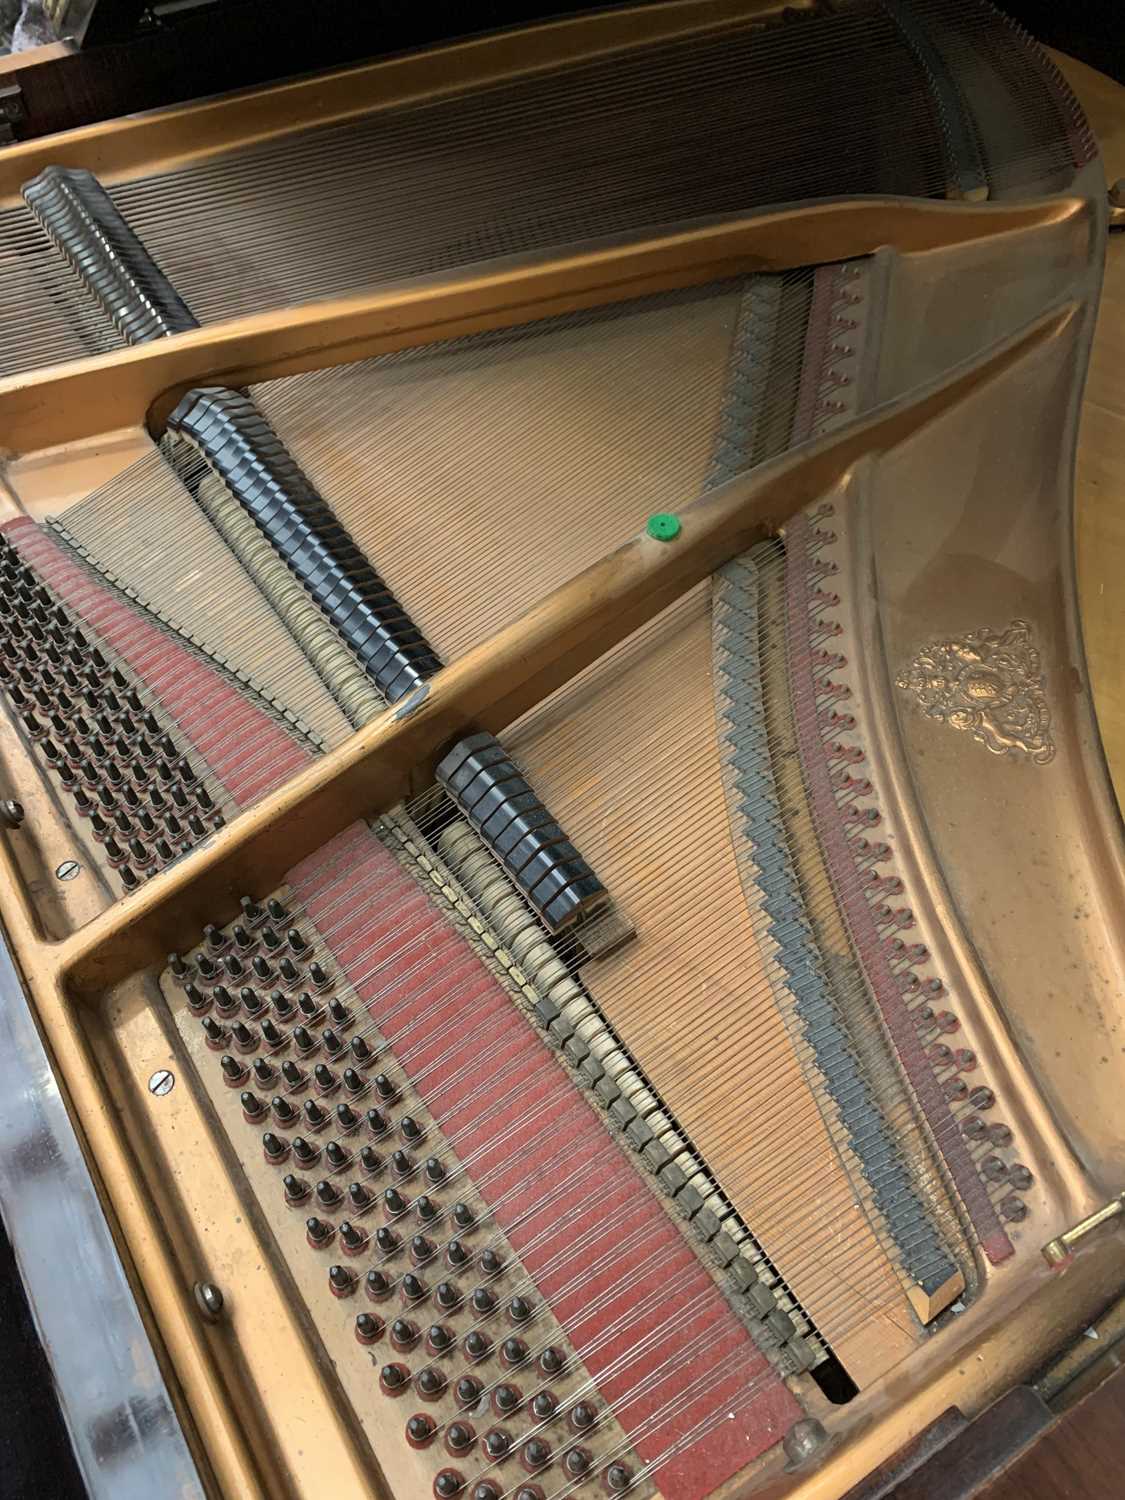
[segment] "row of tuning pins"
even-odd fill
[[[931,972],[931,954],[924,945],[901,936],[916,924],[912,910],[894,900],[905,892],[902,880],[892,869],[893,850],[887,842],[867,839],[862,831],[882,822],[879,809],[862,801],[874,794],[874,787],[861,771],[868,756],[856,733],[856,719],[836,706],[851,694],[847,686],[830,675],[847,667],[846,656],[819,645],[812,648],[812,668],[823,718],[822,735],[837,805],[851,848],[864,877],[861,892],[888,963],[945,1097],[964,1137],[970,1142],[977,1167],[1002,1220],[1020,1224],[1029,1212],[1021,1195],[1033,1186],[1033,1175],[1023,1163],[1008,1161],[998,1153],[1012,1145],[1013,1135],[1007,1123],[983,1118],[996,1106],[994,1091],[976,1077],[978,1063],[974,1050],[956,1044],[961,1020],[944,1002],[949,998],[942,979]],[[835,532],[817,528],[810,538],[809,559],[817,581],[835,571],[819,554],[838,540]],[[831,518],[832,507],[826,504],[817,515],[818,522]],[[832,635],[830,618],[819,621],[824,636]],[[821,598],[829,608],[840,599]]]
[[[0,683],[42,760],[70,795],[127,891],[135,888],[150,874],[168,865],[223,824],[222,815],[201,778],[128,676],[109,662],[6,539],[0,556],[0,634]]]
[[[386,1072],[371,1074],[381,1051],[352,1029],[353,1017],[338,994],[325,960],[318,974],[321,993],[292,991],[302,976],[280,971],[285,958],[306,962],[314,950],[279,899],[260,904],[244,896],[241,917],[229,931],[210,925],[196,951],[169,957],[169,966],[202,1024],[228,1087],[239,1089],[243,1117],[249,1126],[270,1125],[261,1136],[264,1159],[281,1171],[285,1205],[306,1216],[305,1241],[318,1254],[338,1247],[348,1259],[328,1266],[328,1288],[340,1301],[362,1294],[370,1306],[354,1317],[354,1338],[365,1348],[386,1342],[395,1356],[380,1368],[379,1389],[390,1399],[412,1394],[429,1406],[452,1390],[461,1417],[441,1427],[426,1410],[406,1421],[405,1440],[422,1450],[441,1438],[453,1459],[477,1452],[492,1466],[513,1458],[530,1477],[516,1492],[541,1497],[544,1491],[530,1476],[545,1474],[555,1463],[571,1483],[598,1473],[596,1457],[577,1437],[592,1434],[600,1418],[592,1399],[565,1407],[549,1389],[523,1394],[527,1372],[547,1383],[567,1370],[567,1355],[555,1344],[536,1349],[532,1337],[544,1307],[528,1292],[502,1293],[497,1283],[509,1267],[494,1244],[471,1245],[480,1218],[466,1200],[446,1204],[437,1195],[453,1174],[440,1155],[427,1150],[428,1128],[407,1111],[401,1088]],[[468,1485],[459,1469],[442,1468],[434,1483],[435,1496],[457,1496],[468,1488],[482,1500],[505,1492],[485,1477]],[[604,1466],[603,1485],[614,1494],[629,1489],[633,1476],[625,1464]],[[264,994],[252,984],[228,984],[244,977],[263,984],[277,972],[290,986]],[[556,1454],[545,1428],[565,1419],[567,1440]],[[538,1427],[524,1440],[511,1425],[523,1415]],[[486,1385],[481,1377],[491,1360],[507,1378]],[[426,1363],[414,1371],[403,1360],[418,1351]],[[473,1325],[460,1337],[454,1324],[463,1314]],[[370,1253],[378,1262],[365,1270],[355,1262]],[[458,1356],[466,1363],[459,1373],[444,1366]],[[391,1298],[401,1305],[393,1315],[385,1305]],[[479,1431],[482,1402],[488,1425]],[[317,1034],[313,1022],[330,1022]]]

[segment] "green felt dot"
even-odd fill
[[[646,529],[649,536],[661,541],[668,542],[677,538],[681,534],[682,526],[677,515],[670,513],[655,513],[648,518]]]

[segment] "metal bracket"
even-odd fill
[[[1125,1216],[1125,1191],[1092,1214],[1042,1247],[1042,1253],[1049,1266],[1054,1269],[1064,1266],[1072,1259],[1076,1245],[1090,1233],[1111,1220]]]

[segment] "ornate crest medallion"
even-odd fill
[[[920,650],[897,679],[898,687],[912,693],[925,713],[971,735],[994,754],[1025,753],[1038,765],[1050,762],[1056,751],[1050,732],[1050,712],[1044,690],[1039,652],[1032,643],[1029,624],[1017,619],[1001,634],[986,628],[956,638],[934,642]]]

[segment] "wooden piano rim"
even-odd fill
[[[580,14],[276,84],[91,125],[9,146],[0,157],[0,209],[19,205],[21,185],[50,164],[93,170],[107,185],[191,165],[305,130],[339,125],[392,108],[429,101],[645,45],[735,28],[787,11],[813,9],[817,0],[674,0],[591,14]]]
[[[1068,302],[928,388],[886,405],[828,437],[780,458],[682,510],[682,534],[673,544],[637,536],[439,675],[418,693],[374,722],[145,886],[58,942],[46,942],[8,846],[0,843],[0,878],[8,881],[5,925],[51,1049],[183,1397],[187,1415],[221,1492],[242,1497],[273,1492],[229,1400],[231,1347],[196,1317],[174,1237],[139,1184],[131,1152],[83,1024],[101,993],[183,943],[194,924],[229,915],[237,889],[269,889],[295,861],[353,821],[359,808],[373,815],[399,800],[413,771],[427,765],[468,722],[498,731],[711,572],[838,484],[861,458],[890,449],[942,412],[955,406],[1072,328],[1079,306]],[[1034,1329],[1021,1319],[1016,1333],[1000,1319],[980,1339],[984,1389],[1026,1367],[1030,1348],[1039,1340],[1046,1355],[1061,1319],[1107,1295],[1113,1259],[1104,1246],[1093,1245],[1071,1269],[1065,1297],[1056,1287],[1036,1306]],[[966,1403],[958,1369],[966,1363],[965,1345],[951,1337],[925,1359],[935,1373],[929,1387],[810,1476],[807,1493],[837,1493],[927,1420],[931,1401]],[[337,1421],[332,1452],[339,1476],[366,1473],[361,1449]],[[936,207],[932,222],[957,220],[985,233],[978,214],[1012,232],[1006,213]],[[1084,1201],[1085,1188],[1077,1170],[1072,1183],[1075,1201]]]
[[[674,547],[638,537],[436,679],[413,713],[390,712],[145,887],[58,942],[47,942],[7,841],[0,839],[0,879],[7,887],[2,918],[76,1123],[83,1133],[119,1243],[138,1285],[198,1459],[215,1491],[239,1500],[292,1491],[292,1476],[274,1472],[236,1415],[239,1353],[229,1331],[200,1324],[184,1268],[198,1261],[146,1192],[119,1110],[90,1043],[98,991],[178,945],[201,917],[211,921],[243,881],[260,889],[365,809],[372,813],[398,799],[412,770],[469,720],[498,730],[716,566],[830,487],[863,455],[891,446],[932,416],[1066,332],[1076,309],[1063,307],[941,384],[778,462],[684,513],[684,538]],[[619,245],[443,282],[212,326],[148,350],[134,350],[0,381],[0,415],[6,443],[31,452],[147,422],[157,430],[180,390],[208,380],[247,382],[389,350],[743,272],[869,253],[883,245],[920,249],[1026,230],[1088,212],[1080,198],[1025,205],[946,205],[870,199],[826,204],[693,229],[643,245]],[[8,148],[0,162],[0,206],[18,205],[20,185],[50,163],[92,169],[109,184],[173,169],[291,134],[674,36],[721,31],[792,6],[794,0],[677,0],[590,16],[579,16],[255,91],[103,124]],[[1062,1281],[1056,1275],[1019,1317],[1004,1317],[1027,1288],[997,1289],[989,1327],[959,1337],[953,1328],[923,1353],[928,1384],[857,1433],[800,1484],[804,1497],[838,1496],[953,1404],[971,1413],[1055,1350],[1061,1337],[1121,1288],[1118,1242],[1111,1236],[1084,1247]],[[326,1412],[324,1488],[339,1496],[370,1493],[370,1460],[334,1412]],[[1071,1195],[1079,1202],[1086,1189],[1075,1170]]]

